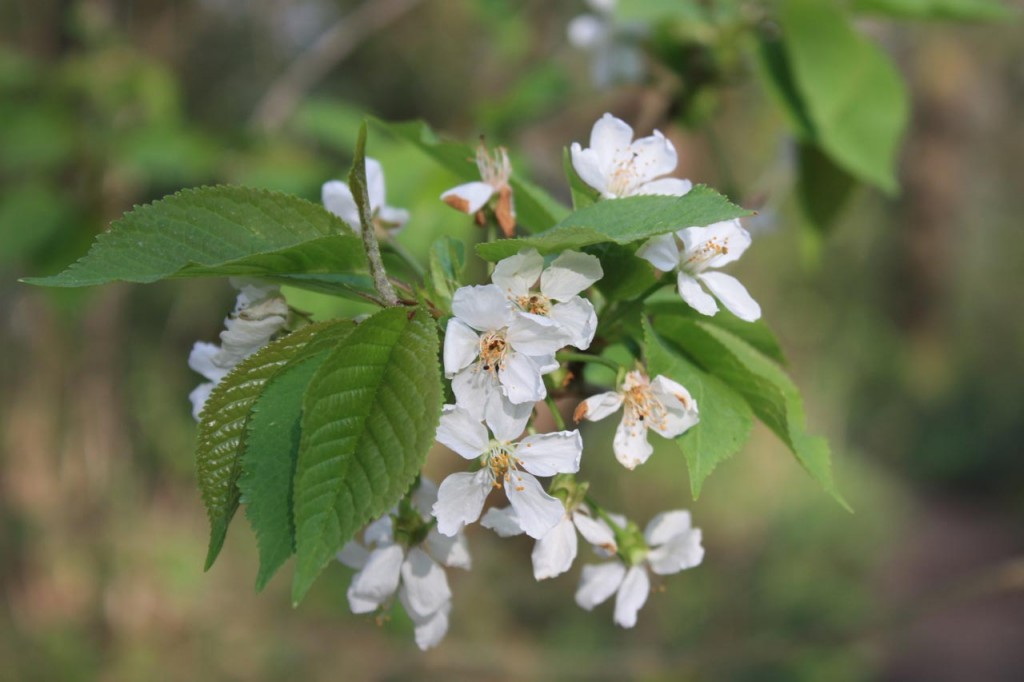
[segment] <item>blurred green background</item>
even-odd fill
[[[728,45],[715,55],[739,75],[680,111],[654,79],[602,89],[590,84],[588,55],[566,44],[566,24],[585,4],[539,0],[375,0],[366,4],[325,0],[2,0],[0,9],[0,478],[0,680],[568,679],[645,680],[1024,680],[1024,164],[1024,47],[1020,24],[984,25],[867,23],[864,28],[895,58],[910,88],[914,114],[899,162],[900,196],[859,191],[826,238],[808,231],[793,199],[793,150],[778,109]],[[383,625],[350,614],[344,594],[351,572],[339,565],[329,568],[301,607],[291,609],[285,577],[254,595],[255,547],[250,534],[237,524],[218,565],[203,575],[207,524],[191,470],[194,429],[187,394],[200,380],[185,364],[194,340],[215,340],[234,295],[220,279],[49,292],[16,283],[17,277],[54,272],[84,252],[95,235],[127,209],[184,187],[229,182],[288,191],[318,201],[321,182],[346,173],[357,126],[365,112],[390,120],[420,118],[467,142],[481,134],[512,149],[517,169],[565,199],[561,148],[587,138],[592,121],[608,110],[632,123],[640,134],[662,128],[681,150],[681,175],[721,188],[746,205],[767,207],[750,224],[756,243],[734,270],[761,303],[806,397],[811,427],[832,439],[837,479],[857,513],[849,515],[822,494],[766,429],[710,478],[698,503],[691,500],[684,461],[671,443],[630,476],[607,453],[589,452],[582,471],[609,504],[642,522],[665,508],[689,507],[705,535],[705,564],[664,581],[629,632],[613,627],[609,605],[587,614],[571,601],[579,571],[536,585],[530,573],[528,539],[504,540],[472,527],[473,572],[450,572],[455,597],[451,632],[439,649],[420,654],[402,613]],[[476,238],[466,220],[436,200],[455,181],[417,151],[376,132],[368,148],[387,171],[389,203],[413,211],[400,241],[418,253],[438,234]],[[334,311],[331,301],[294,291],[292,304],[323,316]],[[440,448],[427,461],[437,479],[458,464]],[[592,425],[609,436],[615,424]]]

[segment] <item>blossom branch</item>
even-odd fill
[[[363,42],[399,19],[424,1],[422,0],[368,0],[346,15],[321,35],[306,52],[302,53],[270,87],[257,106],[252,116],[251,123],[265,132],[272,133],[280,129],[287,121],[308,92],[338,64],[351,54]]]
[[[374,225],[367,183],[365,149],[367,129],[365,121],[360,128],[353,165],[348,178],[350,190],[358,210],[362,238],[371,274],[375,287],[387,306],[392,307],[399,305],[399,300],[389,279],[383,263]]]

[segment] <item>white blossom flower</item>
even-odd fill
[[[476,163],[482,180],[461,184],[443,193],[440,198],[448,205],[467,214],[476,215],[479,223],[483,225],[483,217],[480,213],[493,196],[498,196],[494,206],[494,214],[505,236],[510,237],[514,235],[516,222],[516,218],[511,188],[509,182],[511,167],[506,149],[499,146],[491,157],[481,141],[476,152]]]
[[[568,343],[583,351],[589,347],[597,327],[597,317],[593,305],[578,294],[602,278],[603,272],[599,259],[591,255],[574,251],[564,251],[545,270],[543,257],[534,249],[526,249],[513,256],[497,262],[491,279],[502,291],[517,313],[543,316],[555,321],[566,334]],[[539,278],[539,291],[534,290]]]
[[[491,440],[484,425],[467,411],[450,404],[444,410],[437,433],[437,440],[468,460],[479,459],[482,466],[478,471],[453,473],[442,482],[433,511],[439,532],[450,536],[480,518],[485,501],[492,489],[502,488],[517,514],[521,528],[531,537],[541,538],[562,519],[565,510],[561,502],[545,492],[535,475],[544,477],[578,471],[582,452],[582,441],[578,431],[530,435],[518,442],[512,442],[522,431],[524,423],[513,420],[502,422]]]
[[[371,220],[377,222],[382,228],[398,230],[409,220],[408,210],[386,206],[384,173],[381,164],[373,158],[365,158],[367,190]],[[322,202],[327,210],[342,219],[356,234],[360,234],[362,230],[358,207],[347,183],[332,179],[322,185]]]
[[[607,113],[593,125],[589,148],[583,149],[579,143],[574,142],[570,150],[573,167],[584,182],[600,192],[603,198],[609,199],[641,195],[657,195],[684,196],[692,187],[691,181],[670,177],[661,177],[675,170],[678,160],[677,153],[672,143],[657,129],[653,135],[633,141],[633,130],[627,123]]]
[[[239,290],[234,311],[225,321],[225,329],[220,335],[221,345],[204,342],[195,342],[188,360],[189,367],[202,375],[208,380],[195,388],[189,396],[193,406],[193,417],[199,422],[201,412],[213,389],[235,366],[267,344],[287,323],[288,307],[277,286],[261,284],[246,280],[230,280]]]
[[[460,287],[453,296],[452,305],[453,318],[449,320],[446,330],[443,357],[446,377],[451,379],[458,406],[470,411],[477,419],[485,419],[492,429],[503,414],[523,418],[529,415],[533,404],[547,396],[542,375],[558,369],[553,353],[571,341],[558,322],[548,317],[530,313],[515,313],[508,299],[496,284]]]
[[[442,535],[431,526],[430,510],[437,498],[437,486],[426,478],[421,478],[420,484],[412,498],[413,507],[419,515],[417,530],[431,527],[422,541],[409,545],[409,538],[396,537],[396,525],[404,522],[394,511],[369,524],[362,535],[367,547],[353,541],[348,542],[337,555],[338,560],[357,571],[346,593],[353,613],[371,613],[391,602],[395,593],[414,623],[416,644],[423,650],[436,646],[447,633],[452,596],[443,566],[471,569],[471,561],[465,536],[460,532],[450,537]]]
[[[531,557],[535,579],[539,581],[555,577],[568,571],[577,555],[577,531],[590,543],[601,550],[606,557],[615,553],[614,531],[602,520],[592,518],[582,506],[572,511],[564,510],[561,520],[549,531],[535,542]],[[524,533],[514,507],[490,508],[482,518],[481,525],[495,531],[500,537],[510,537]]]
[[[658,269],[667,272],[678,268],[678,290],[682,299],[701,314],[712,316],[717,313],[718,307],[714,298],[702,289],[701,283],[733,314],[744,321],[755,321],[761,317],[761,308],[736,278],[721,272],[706,272],[710,268],[718,268],[738,260],[751,244],[751,237],[738,220],[729,220],[702,227],[689,227],[674,233],[660,235],[649,240],[637,251],[637,255],[653,264]],[[683,248],[679,248],[676,237],[681,240]]]
[[[588,611],[615,595],[614,623],[626,629],[635,626],[638,611],[645,603],[650,592],[650,579],[648,571],[658,575],[669,575],[699,565],[703,559],[704,550],[701,544],[701,530],[692,526],[689,512],[682,510],[660,513],[645,527],[644,538],[648,549],[628,566],[620,559],[605,563],[585,566],[575,596],[578,605]]]
[[[567,28],[568,41],[575,47],[589,52],[591,56],[591,79],[596,87],[605,88],[620,82],[635,82],[641,79],[645,71],[643,54],[636,43],[649,32],[646,23],[636,22],[623,23],[615,17],[616,0],[586,0],[593,13],[585,13],[572,19]]]
[[[620,390],[595,395],[580,403],[574,414],[576,422],[583,420],[598,421],[624,407],[622,420],[617,428],[613,442],[613,449],[618,461],[630,470],[647,460],[654,450],[648,439],[648,431],[652,430],[666,438],[677,437],[699,422],[698,405],[684,386],[659,374],[652,382],[641,370],[628,371]]]

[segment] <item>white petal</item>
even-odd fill
[[[415,642],[420,650],[425,651],[436,646],[442,641],[448,630],[451,607],[450,601],[436,612],[425,618],[413,617]]]
[[[673,270],[678,267],[680,254],[674,233],[669,233],[653,237],[643,244],[636,252],[636,256],[648,261],[658,269],[665,272]]]
[[[526,295],[537,281],[543,268],[543,259],[535,249],[524,249],[515,255],[501,260],[496,265],[491,278],[493,283],[498,286],[507,297],[516,298]]]
[[[475,331],[462,321],[454,317],[449,320],[446,328],[443,357],[446,378],[451,378],[458,372],[467,367],[475,360],[479,353],[480,343],[480,337]]]
[[[698,565],[702,562],[704,555],[704,550],[701,544],[702,534],[700,529],[693,529],[673,537],[665,544],[651,550],[647,557],[647,561],[654,572],[660,575],[672,574]]]
[[[577,540],[575,527],[569,517],[564,517],[559,523],[535,543],[531,556],[535,579],[540,580],[552,578],[562,574],[569,570],[577,554]]]
[[[280,286],[275,284],[269,284],[260,280],[246,277],[229,277],[229,282],[231,286],[239,290],[234,313],[272,298],[281,298]]]
[[[261,319],[247,319],[243,317],[228,319],[225,324],[225,330],[220,334],[221,342],[221,349],[214,361],[218,365],[231,368],[267,344],[272,336],[282,328],[286,322],[287,309],[283,315],[274,315]]]
[[[592,255],[574,251],[565,251],[555,259],[547,269],[541,274],[541,292],[549,298],[560,301],[565,301],[575,296],[601,279],[604,273],[598,258]]]
[[[673,144],[659,131],[655,131],[653,135],[639,139],[632,143],[633,164],[639,180],[639,184],[645,184],[676,169],[678,157]]]
[[[626,567],[620,562],[616,561],[602,564],[584,566],[582,572],[580,583],[575,594],[575,600],[578,605],[588,611],[607,600],[618,590],[626,574]]]
[[[367,186],[367,193],[369,201],[371,214],[380,209],[385,203],[386,192],[383,169],[380,163],[376,159],[370,158],[365,158],[365,170]]]
[[[428,533],[424,544],[432,555],[442,564],[449,567],[460,568],[467,570],[471,569],[472,563],[465,534],[461,532],[452,537],[442,535],[437,532],[436,528],[432,528]]]
[[[698,405],[686,388],[676,382],[661,375],[657,375],[650,383],[652,394],[665,408],[666,412],[664,421],[658,422],[652,421],[649,426],[660,435],[666,438],[674,438],[682,434],[699,422]]]
[[[343,221],[357,234],[361,233],[361,224],[357,207],[350,189],[346,183],[335,180],[325,183],[322,187],[322,203],[327,210],[337,216]]]
[[[385,227],[389,227],[395,230],[405,225],[409,220],[410,215],[408,210],[386,206],[380,206],[377,212],[377,218]]]
[[[460,211],[471,215],[483,208],[494,193],[494,188],[485,182],[475,181],[459,185],[443,193],[440,197],[446,204]]]
[[[547,494],[534,476],[522,471],[512,471],[503,485],[509,500],[516,512],[520,525],[525,533],[536,539],[543,537],[550,529],[554,527],[565,514],[565,510],[561,501]]]
[[[511,507],[497,508],[492,506],[483,516],[480,523],[484,527],[492,530],[501,537],[511,537],[523,534],[523,531],[519,523],[515,510]]]
[[[600,160],[597,153],[591,149],[582,149],[578,143],[573,143],[570,149],[571,158],[573,167],[579,177],[584,183],[604,194],[607,186],[607,178],[602,169]]]
[[[489,439],[486,427],[466,410],[453,405],[445,405],[436,434],[436,440],[466,459],[472,460],[480,456],[488,449]]]
[[[437,484],[425,476],[421,476],[417,487],[412,496],[412,504],[425,518],[429,519],[431,514],[431,509],[437,498]]]
[[[624,628],[632,628],[636,623],[638,611],[645,603],[650,593],[650,581],[645,569],[640,566],[632,566],[626,574],[618,591],[614,613],[614,622]]]
[[[194,343],[187,362],[189,367],[211,381],[218,382],[229,372],[230,368],[221,367],[215,362],[221,350],[217,345],[202,341]]]
[[[614,553],[617,549],[614,533],[610,526],[602,520],[592,518],[576,510],[572,516],[574,524],[580,533],[588,543]]]
[[[485,413],[486,423],[498,441],[512,441],[522,434],[525,429],[534,408],[534,403],[530,402],[515,404],[510,401],[499,391],[494,391],[489,395]]]
[[[704,291],[701,287],[699,282],[693,277],[681,270],[678,274],[677,280],[679,293],[683,301],[702,314],[712,316],[717,313],[718,307],[713,297]]]
[[[413,547],[409,551],[405,561],[401,564],[401,574],[405,595],[404,604],[412,616],[425,617],[437,611],[447,602],[451,600],[451,593],[444,570],[440,565],[418,547]]]
[[[453,314],[471,327],[480,331],[486,331],[497,330],[508,325],[511,315],[508,302],[500,288],[495,285],[486,285],[468,286],[459,288],[453,296],[452,305]]]
[[[567,34],[569,42],[576,48],[585,49],[594,47],[607,37],[608,31],[606,24],[597,17],[589,14],[583,14],[572,19],[567,26]]]
[[[561,431],[563,432],[530,435],[522,440],[516,447],[515,456],[522,461],[522,466],[535,475],[544,477],[553,476],[558,473],[576,473],[579,469],[583,445],[579,431]]]
[[[633,136],[633,130],[628,124],[609,113],[605,113],[593,126],[590,138],[590,148],[596,152],[602,164],[604,170],[607,164],[619,154],[629,149]]]
[[[363,532],[363,541],[369,545],[389,545],[394,542],[393,521],[391,514],[385,514],[367,525]]]
[[[563,330],[559,323],[551,318],[535,314],[520,312],[516,312],[508,329],[507,341],[516,351],[532,356],[540,356],[556,352],[570,342],[570,335]]]
[[[201,415],[206,403],[216,384],[212,382],[206,382],[199,385],[189,393],[189,398],[193,405],[192,413],[193,417],[197,422],[201,421]]]
[[[720,247],[725,247],[717,250],[708,258],[702,261],[702,268],[719,268],[740,258],[751,244],[751,236],[742,226],[739,220],[734,219],[717,223],[704,227],[690,227],[678,232],[687,252],[691,254],[699,250],[702,245],[712,240]]]
[[[646,424],[636,423],[631,426],[626,424],[625,419],[618,424],[613,442],[613,449],[617,459],[622,465],[631,470],[648,459],[653,452],[653,448],[648,441]]]
[[[355,594],[349,589],[347,593],[347,597],[351,611],[355,614],[361,614],[374,612],[383,604],[373,599],[364,598]]]
[[[371,552],[363,568],[354,575],[347,593],[354,613],[364,613],[374,609],[393,595],[398,587],[403,557],[403,549],[398,545],[387,545]],[[374,603],[373,608],[367,609],[369,603]],[[359,604],[353,604],[353,597]],[[367,610],[357,610],[357,606],[361,608]]]
[[[558,323],[568,338],[568,344],[585,351],[592,341],[597,328],[598,320],[594,306],[587,300],[577,296],[562,303],[558,303],[553,306],[549,314],[550,319]]]
[[[759,305],[750,295],[743,285],[735,278],[730,275],[719,272],[706,272],[697,276],[729,311],[742,320],[749,322],[759,319],[761,315],[761,309]]]
[[[681,196],[686,195],[692,188],[692,182],[686,179],[672,178],[661,178],[646,183],[637,190],[635,194],[644,195]]]
[[[489,372],[481,371],[475,366],[470,366],[460,371],[451,379],[452,389],[455,395],[457,406],[467,411],[474,419],[483,420],[485,416],[485,410],[494,393],[500,394],[499,385],[495,376]]]
[[[692,522],[690,512],[683,510],[675,510],[657,514],[647,525],[644,533],[645,541],[652,547],[664,544],[673,537],[688,532],[691,528]]]
[[[576,409],[574,415],[575,421],[579,422],[583,419],[590,421],[598,421],[610,415],[615,412],[622,406],[623,400],[622,394],[614,391],[594,395],[583,401]]]
[[[361,569],[366,563],[370,553],[361,545],[352,541],[348,541],[336,555],[337,560],[347,567],[354,569]]]
[[[546,390],[539,370],[530,357],[521,353],[511,353],[506,356],[506,360],[499,372],[499,380],[503,391],[508,400],[515,404],[527,403],[532,404],[544,399],[546,395]]]
[[[536,366],[541,375],[548,374],[557,370],[560,366],[560,364],[553,353],[536,356],[531,356],[531,359]]]
[[[437,520],[437,529],[442,535],[453,536],[467,524],[475,521],[479,518],[492,485],[489,469],[482,469],[474,473],[460,472],[451,474],[442,482],[438,492],[438,500],[431,511]]]

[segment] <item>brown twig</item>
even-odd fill
[[[366,0],[357,8],[330,27],[273,82],[256,107],[250,121],[251,125],[271,134],[280,129],[288,120],[304,96],[339,63],[349,56],[357,47],[374,34],[394,22],[420,4],[424,0]]]

